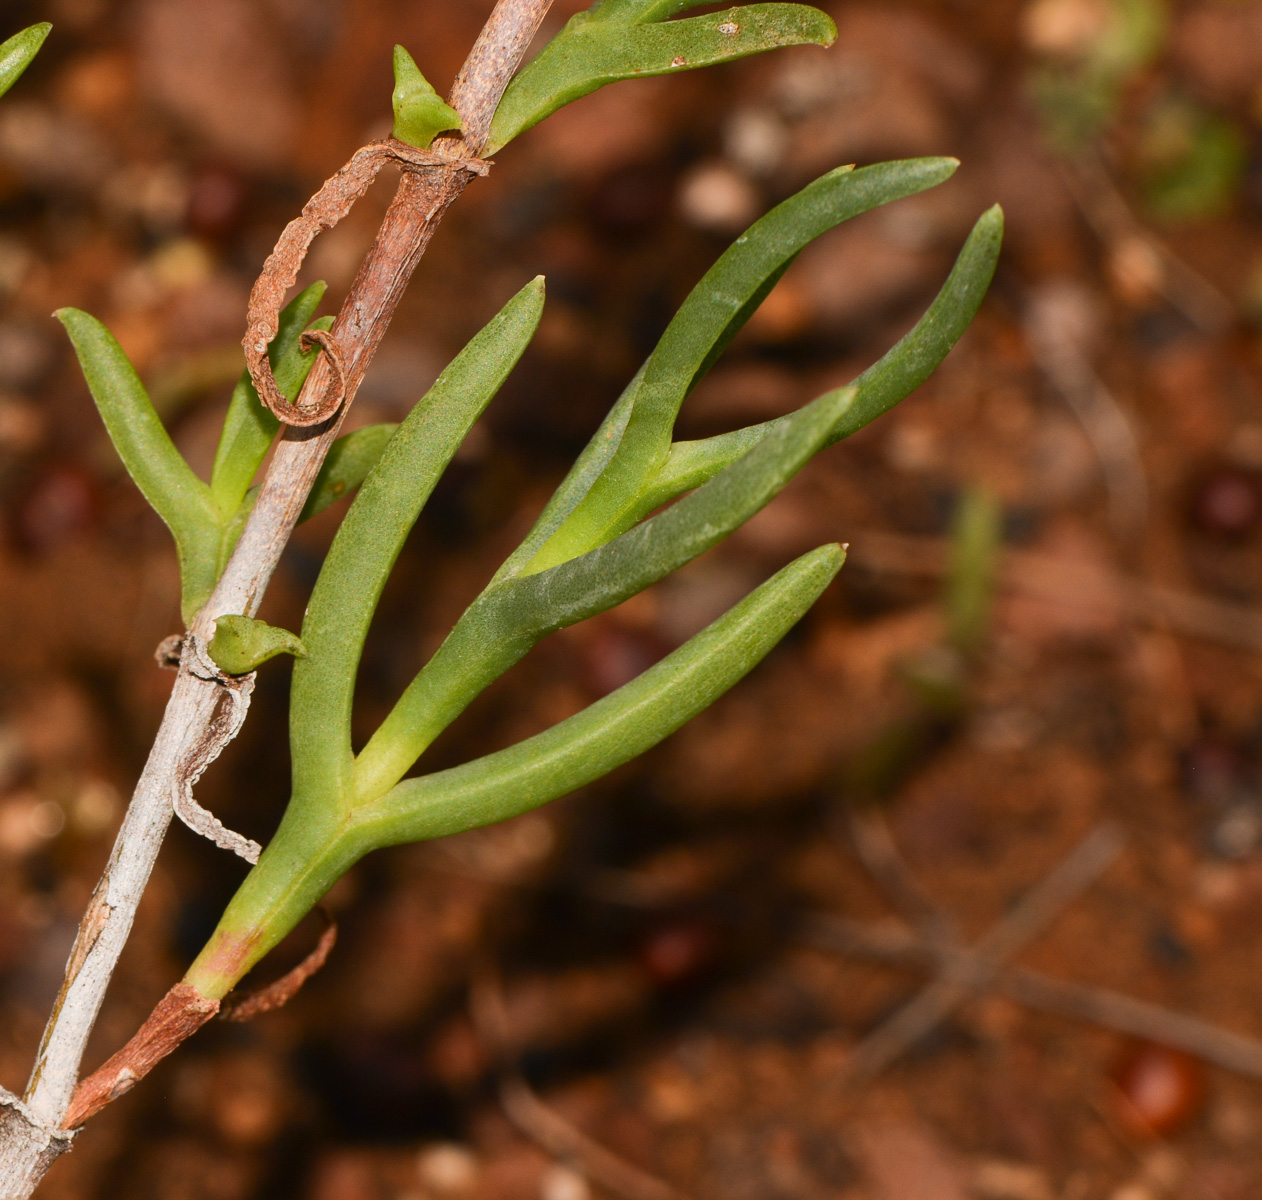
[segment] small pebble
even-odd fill
[[[740,232],[757,217],[761,206],[761,198],[757,188],[746,178],[731,167],[721,163],[700,164],[682,180],[678,203],[684,218],[695,227],[725,235]]]
[[[1146,1042],[1135,1045],[1124,1057],[1112,1075],[1116,1088],[1116,1114],[1123,1127],[1135,1137],[1164,1137],[1179,1131],[1198,1115],[1204,1103],[1206,1087],[1204,1069],[1200,1062],[1183,1053],[1155,1043]]]
[[[681,921],[659,927],[647,936],[640,946],[640,958],[648,974],[659,985],[678,984],[698,975],[712,962],[716,947],[716,931],[710,922],[698,919]]]
[[[1262,486],[1254,473],[1234,467],[1222,467],[1207,474],[1193,489],[1190,505],[1190,515],[1194,524],[1205,533],[1224,538],[1242,538],[1255,530],[1262,515]]]
[[[208,165],[195,174],[189,184],[185,221],[190,232],[205,237],[217,239],[227,237],[238,231],[247,212],[250,198],[249,182],[238,172],[226,166]]]
[[[561,1164],[554,1164],[545,1171],[540,1183],[540,1200],[590,1200],[591,1190],[587,1180],[580,1174],[569,1167]]]
[[[472,1189],[479,1173],[477,1157],[467,1147],[454,1143],[440,1143],[423,1148],[417,1157],[417,1174],[422,1183],[441,1193],[455,1193]]]
[[[973,1192],[979,1200],[1054,1200],[1054,1191],[1046,1173],[1039,1168],[1028,1164],[997,1160],[982,1163],[977,1167],[973,1182]]]

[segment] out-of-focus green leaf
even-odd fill
[[[770,501],[827,440],[841,413],[854,401],[852,388],[825,394],[790,417],[737,462],[672,507],[604,545],[546,571],[511,579],[485,591],[466,611],[363,750],[355,763],[354,788],[359,803],[384,793],[402,777],[429,744],[490,682],[501,675],[544,636],[619,604],[718,543]]]
[[[495,113],[486,152],[495,153],[515,137],[561,107],[612,82],[702,67],[784,46],[799,45],[831,45],[837,35],[833,21],[820,11],[801,4],[759,3],[666,23],[651,13],[680,11],[692,4],[605,4],[571,18],[561,32],[511,81]]]
[[[211,475],[211,491],[225,521],[237,512],[279,428],[279,421],[261,402],[247,372],[243,372],[233,393],[218,444]],[[294,401],[314,362],[318,351],[302,352],[299,342],[328,286],[322,281],[317,281],[297,295],[281,312],[277,336],[269,346],[269,358],[278,387],[287,400]],[[331,326],[331,319],[321,319],[311,327],[326,329]]]
[[[1115,117],[1128,85],[1161,51],[1167,37],[1168,21],[1164,0],[1101,0],[1096,13],[1099,22],[1085,24],[1076,39],[1070,36],[1065,44],[1065,31],[1053,34],[1046,58],[1036,67],[1031,78],[1032,92],[1051,142],[1064,152],[1075,152],[1103,132]],[[1036,26],[1039,6],[1034,7]]]
[[[130,361],[105,326],[88,314],[70,307],[56,312],[70,336],[86,380],[113,443],[129,474],[175,537],[181,573],[183,617],[188,623],[214,587],[221,518],[207,485],[196,476],[171,441]]]
[[[505,570],[538,571],[570,559],[628,528],[644,510],[644,494],[668,460],[674,423],[685,397],[706,373],[794,258],[808,243],[849,218],[941,183],[958,168],[956,159],[926,158],[881,164],[855,171],[846,166],[822,176],[769,212],[741,236],[708,271],[681,306],[653,352],[602,429],[598,431],[588,451],[558,492],[566,501],[551,504]]]
[[[335,440],[326,457],[299,518],[300,522],[311,518],[359,486],[378,460],[398,426],[396,423],[383,423],[361,428]]]
[[[401,783],[379,800],[354,813],[353,836],[365,849],[440,836],[485,825],[532,809],[596,780],[659,742],[719,698],[760,661],[810,607],[839,570],[845,558],[840,546],[828,544],[797,559],[676,651],[615,692],[541,734],[460,767]]]
[[[424,76],[407,50],[401,44],[394,47],[394,65],[395,85],[392,97],[394,120],[392,135],[397,139],[422,149],[427,149],[439,132],[462,129],[461,115],[444,102]]]
[[[1232,121],[1191,101],[1170,97],[1154,105],[1147,116],[1139,150],[1143,168],[1143,199],[1150,212],[1161,220],[1172,221],[1206,219],[1222,213],[1238,193],[1249,158],[1246,138]]]
[[[51,23],[43,22],[27,27],[0,44],[0,96],[7,92],[20,77],[39,51],[52,27]]]
[[[364,639],[382,589],[405,540],[430,493],[478,416],[498,391],[532,337],[543,309],[544,287],[542,276],[527,284],[456,357],[396,431],[362,485],[334,539],[309,602],[301,636],[309,655],[295,666],[291,696],[290,725],[295,797],[314,803],[345,804],[352,761],[350,716],[354,683]]]
[[[253,671],[264,662],[283,653],[306,658],[305,647],[297,635],[259,620],[240,615],[226,615],[216,618],[214,635],[208,646],[210,657],[222,671],[230,675],[243,675]]]
[[[946,611],[949,640],[954,649],[965,655],[972,654],[980,646],[989,626],[998,562],[1002,544],[1002,510],[993,495],[981,488],[973,488],[963,494],[956,509],[951,536],[950,561],[944,600]]]

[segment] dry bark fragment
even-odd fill
[[[204,641],[197,634],[190,634],[183,640],[183,656],[190,674],[220,686],[222,698],[210,723],[190,741],[181,759],[173,782],[172,801],[174,812],[189,828],[253,864],[257,863],[262,848],[258,843],[228,828],[195,800],[193,790],[201,775],[239,731],[246,717],[255,681],[255,673],[242,676],[230,676],[221,671],[210,657]]]
[[[337,387],[323,391],[316,405],[307,408],[287,401],[277,387],[266,351],[279,330],[279,314],[287,291],[293,286],[311,243],[320,232],[333,228],[363,196],[387,161],[396,161],[408,172],[434,174],[457,172],[484,175],[488,165],[479,159],[421,150],[392,138],[364,146],[308,200],[300,215],[287,225],[251,291],[243,346],[249,372],[262,402],[284,423],[301,428],[322,423],[335,413],[347,395],[347,364],[335,338],[326,331],[310,331],[303,336],[307,344],[316,343],[327,353],[337,378]]]
[[[337,939],[338,926],[322,908],[327,925],[315,947],[300,964],[268,986],[235,1000],[229,1000],[222,1013],[223,1019],[235,1022],[245,1022],[260,1014],[279,1008],[293,998],[309,978],[323,967]]]

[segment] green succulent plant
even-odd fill
[[[276,652],[295,653],[290,706],[292,794],[279,829],[242,885],[184,980],[202,996],[217,1000],[293,928],[342,874],[372,849],[473,829],[528,811],[594,780],[664,739],[747,674],[809,608],[844,563],[843,547],[826,544],[794,560],[702,632],[628,684],[536,737],[447,770],[409,774],[435,738],[489,685],[546,636],[627,600],[723,540],[769,502],[815,454],[867,425],[919,386],[965,332],[990,284],[1002,236],[1002,213],[995,207],[980,217],[936,299],[913,330],[866,372],[786,417],[701,440],[677,441],[672,433],[682,404],[799,253],[814,239],[847,219],[943,183],[956,170],[954,159],[926,158],[830,171],[783,202],[743,233],[700,280],[525,537],[463,614],[367,743],[357,750],[350,731],[356,674],[374,610],[405,539],[443,472],[528,346],[545,305],[543,278],[529,281],[453,360],[401,424],[362,429],[336,441],[303,512],[307,517],[358,488],[328,551],[298,636],[242,617],[221,618],[209,652],[230,675],[248,672]],[[125,467],[174,535],[181,572],[183,617],[190,624],[216,584],[254,502],[252,482],[279,427],[244,374],[232,397],[209,481],[201,480],[179,455],[119,344],[94,317],[66,308],[58,313],[72,340],[94,398]],[[675,20],[698,0],[603,0],[573,19],[511,82],[494,117],[488,151],[496,151],[556,109],[612,81],[700,66],[785,45],[829,45],[836,33],[826,15],[800,4],[756,4]],[[419,146],[459,125],[403,49],[396,49],[395,136]],[[301,345],[325,288],[315,283],[289,303],[269,356],[284,395],[295,397],[314,359]]]

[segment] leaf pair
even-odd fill
[[[234,390],[222,430],[209,484],[197,477],[172,442],[144,386],[118,342],[99,320],[77,309],[63,308],[56,313],[70,336],[92,396],[123,464],[145,497],[173,533],[180,567],[182,617],[188,625],[208,598],[232,552],[255,497],[251,484],[280,425],[262,404],[245,372]],[[306,327],[328,328],[328,318],[309,324],[326,286],[318,282],[299,294],[282,313],[279,332],[270,349],[275,376],[286,397],[295,398],[314,362],[315,352],[302,352],[299,339]],[[315,514],[360,482],[393,427],[363,429],[336,442],[304,508],[304,518]]]
[[[675,21],[667,19],[705,2],[701,0],[600,0],[588,10],[575,16],[509,84],[493,118],[486,154],[491,154],[564,105],[615,81],[703,67],[780,47],[806,44],[828,46],[836,39],[836,26],[824,13],[803,4],[757,3]]]

